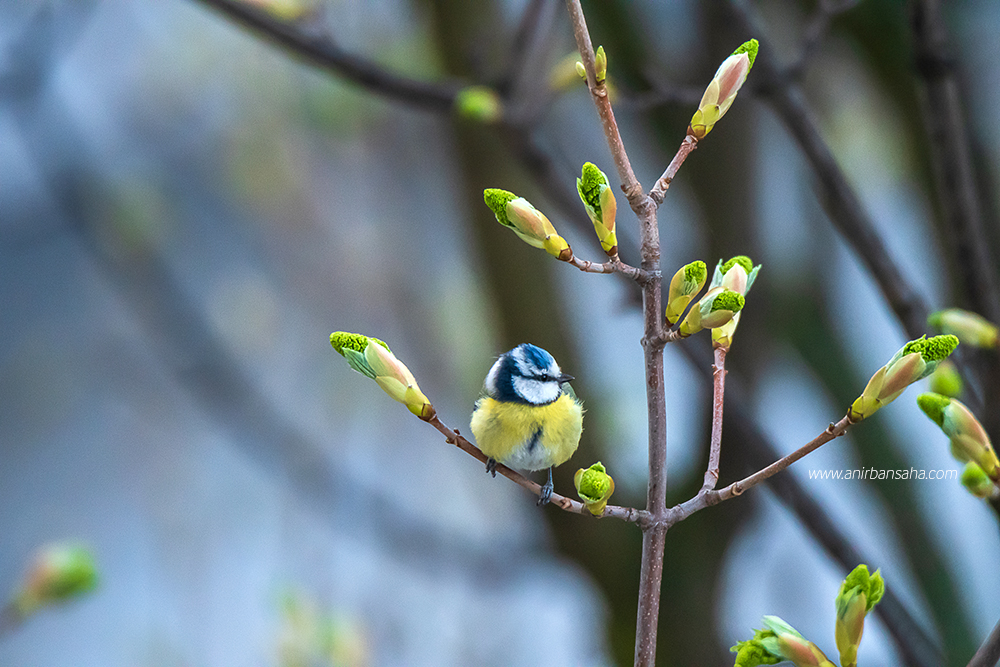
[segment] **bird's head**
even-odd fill
[[[485,390],[488,395],[496,400],[518,402],[533,405],[544,405],[555,401],[563,393],[562,385],[572,380],[572,376],[563,373],[551,354],[535,345],[523,343],[500,356],[491,369],[485,381]]]

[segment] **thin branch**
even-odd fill
[[[993,321],[1000,321],[1000,292],[997,285],[996,263],[991,258],[983,221],[954,59],[950,52],[947,29],[939,0],[911,0],[910,5],[916,71],[923,90],[924,119],[930,146],[937,197],[944,219],[945,238],[949,241],[970,308]]]
[[[278,20],[265,11],[238,0],[198,0],[240,24],[284,47],[316,66],[333,71],[344,78],[361,86],[372,93],[435,112],[449,112],[462,85],[456,82],[436,83],[421,81],[393,73],[365,59],[353,55],[340,48],[329,36],[322,34],[309,34],[297,23]]]
[[[966,667],[995,667],[1000,661],[1000,622],[998,622],[984,642],[979,648]]]
[[[609,99],[606,84],[597,84],[594,52],[581,5],[579,0],[567,0],[567,5],[570,15],[576,40],[587,75],[587,82],[600,118],[622,184],[622,188],[633,210],[638,214],[646,199],[641,185],[635,175],[624,147]]]
[[[725,365],[725,359],[728,348],[722,347],[714,347],[715,362],[713,366],[713,404],[712,423],[708,466],[704,478],[702,492],[707,492],[716,488],[719,478],[719,471],[721,452],[721,444],[726,370]]]
[[[661,337],[663,331],[662,290],[661,280],[655,279],[643,284],[644,360],[647,399],[648,461],[647,511],[652,515],[652,524],[644,527],[639,586],[635,651],[635,665],[652,666],[655,662],[666,526],[661,522],[666,513],[666,414],[663,357],[663,349],[645,342]],[[656,203],[645,193],[633,172],[616,123],[605,85],[596,83],[594,53],[580,0],[566,0],[575,37],[587,75],[588,84],[628,201],[639,220],[641,268],[657,278],[660,271],[660,246]]]
[[[450,428],[442,422],[437,415],[426,421],[444,435],[448,443],[456,446],[481,462],[485,465],[489,459],[481,450],[460,434],[459,430]],[[647,512],[633,508],[607,505],[599,518],[611,517],[642,526],[650,520]],[[537,496],[541,494],[541,486],[501,463],[497,463],[496,471],[527,490]],[[565,511],[587,516],[593,516],[591,512],[580,502],[553,492],[550,498],[550,503]]]
[[[597,263],[587,260],[582,260],[574,255],[574,256],[566,262],[584,272],[591,273],[605,274],[618,273],[624,274],[641,285],[651,280],[651,276],[645,271],[639,268],[628,265],[624,263],[616,256],[603,263]]]
[[[741,495],[746,491],[789,467],[793,463],[830,441],[842,435],[856,422],[846,416],[835,424],[831,423],[825,431],[805,445],[768,466],[718,491],[703,491],[693,498],[670,509],[667,524],[671,526],[685,519],[700,510]]]
[[[689,134],[685,136],[680,147],[661,177],[657,181],[652,190],[650,191],[649,196],[658,206],[664,201],[665,194],[677,172],[688,156],[692,152],[697,148],[698,142],[697,138]]]

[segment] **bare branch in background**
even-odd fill
[[[967,667],[996,667],[1000,662],[1000,622],[998,622],[979,649],[972,658]]]
[[[462,85],[458,83],[434,83],[421,81],[393,73],[369,61],[344,51],[326,34],[310,34],[301,26],[295,23],[278,20],[264,11],[239,0],[198,0],[238,23],[275,42],[315,65],[337,72],[340,76],[361,86],[370,92],[420,108],[440,112],[449,112]]]
[[[798,54],[791,65],[786,68],[785,75],[792,80],[797,80],[801,78],[829,30],[831,22],[837,15],[850,9],[856,5],[859,0],[819,0],[817,7],[806,28]]]
[[[910,0],[910,7],[915,63],[923,94],[924,114],[938,201],[943,217],[944,239],[951,249],[953,262],[961,277],[961,285],[970,309],[995,322],[1000,321],[1000,293],[997,286],[997,264],[991,256],[987,237],[985,233],[957,75],[957,66],[950,52],[947,30],[939,0]]]
[[[805,102],[801,89],[796,83],[783,77],[765,36],[767,32],[747,0],[730,0],[735,14],[745,33],[757,35],[760,42],[768,45],[760,49],[754,71],[756,88],[782,121],[802,150],[816,176],[815,182],[821,202],[835,228],[861,259],[910,338],[917,338],[925,332],[928,306],[906,278],[888,251],[874,224],[819,131],[814,115]]]

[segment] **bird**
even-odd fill
[[[568,461],[578,447],[582,431],[583,407],[569,383],[574,377],[563,373],[553,356],[545,350],[530,343],[523,343],[499,356],[485,379],[483,393],[476,403],[471,418],[471,430],[482,452],[488,457],[486,471],[495,477],[498,462],[512,468],[529,471],[548,469],[548,481],[542,488],[537,504],[544,505],[549,502],[553,491],[552,468]]]

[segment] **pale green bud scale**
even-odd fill
[[[949,397],[935,393],[928,392],[918,395],[917,400],[918,405],[925,414],[941,428],[944,422],[944,409],[952,402]]]

